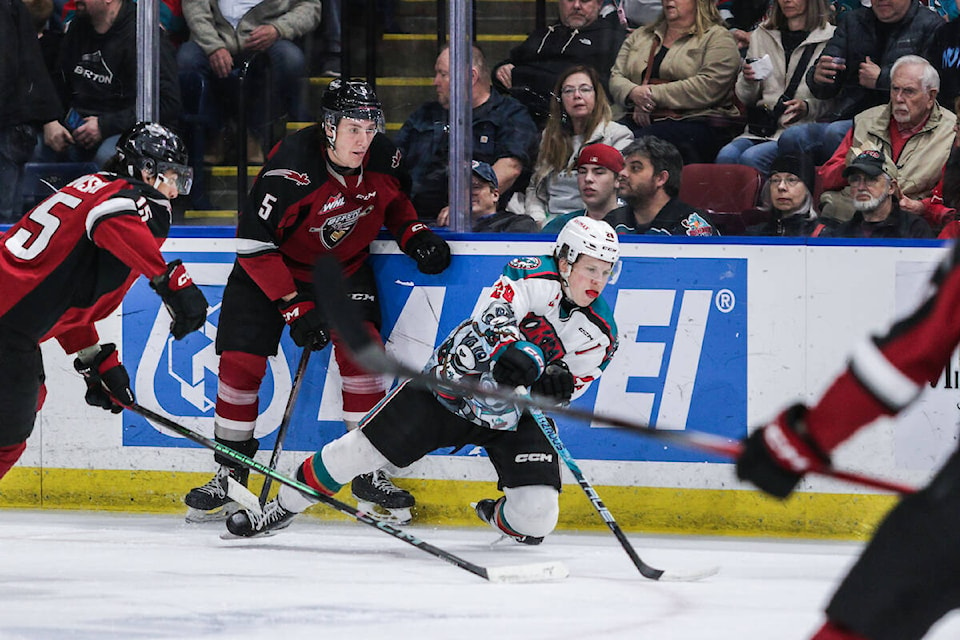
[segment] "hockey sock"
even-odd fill
[[[315,454],[303,461],[297,471],[296,479],[321,493],[330,496],[334,495],[343,485],[336,482],[331,478],[320,460],[320,456]],[[316,498],[304,494],[291,487],[285,485],[280,488],[278,496],[278,501],[283,508],[289,511],[299,513],[317,502]]]
[[[21,456],[26,446],[26,442],[22,442],[16,444],[4,447],[0,447],[0,479],[14,466]]]
[[[828,620],[812,638],[811,640],[869,640],[868,638],[839,626]]]

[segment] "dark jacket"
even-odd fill
[[[834,228],[826,228],[821,235],[825,237],[860,238],[933,238],[934,235],[928,223],[918,216],[902,210],[894,200],[891,213],[885,220],[878,222],[865,222],[861,213],[857,211],[850,220]]]
[[[940,104],[951,111],[954,111],[954,100],[960,96],[960,21],[956,20],[942,24],[936,31],[925,52],[924,56],[938,72],[941,82],[940,90],[937,97]]]
[[[0,0],[0,42],[4,50],[0,58],[0,129],[26,124],[40,125],[60,117],[62,110],[55,90],[46,68],[29,12],[20,0]]]
[[[824,235],[825,223],[817,218],[810,219],[806,214],[797,214],[783,218],[775,210],[765,212],[767,220],[758,224],[749,225],[746,230],[746,235],[753,236],[800,237],[809,237],[820,229],[817,235]],[[749,218],[749,212],[745,212],[745,216]]]
[[[559,22],[534,31],[523,43],[511,50],[510,57],[496,66],[493,72],[495,83],[501,90],[505,89],[496,81],[496,69],[508,63],[516,65],[512,72],[512,83],[514,88],[525,87],[542,96],[547,96],[552,92],[559,75],[572,66],[579,64],[590,65],[598,72],[605,88],[608,87],[610,72],[616,60],[617,54],[626,36],[625,26],[621,25],[614,11],[579,30],[565,26]]]
[[[822,51],[823,56],[844,57],[846,69],[837,76],[837,82],[822,85],[813,80],[816,65],[811,65],[806,77],[808,86],[815,97],[823,100],[835,98],[834,109],[821,119],[828,121],[851,119],[865,109],[889,102],[890,72],[893,64],[899,57],[910,54],[922,55],[933,34],[944,21],[937,14],[914,1],[902,21],[892,24],[880,23],[872,9],[866,7],[841,14],[834,34]],[[859,65],[868,57],[882,69],[874,91],[859,85]]]
[[[474,221],[472,229],[475,232],[501,232],[524,233],[538,233],[539,227],[534,219],[526,215],[520,214],[516,214],[506,211],[500,211],[482,217]]]
[[[613,210],[604,219],[619,234],[652,234],[678,236],[714,236],[719,235],[713,222],[706,213],[683,202],[676,198],[672,198],[648,225],[639,225],[630,206],[626,205]]]
[[[94,30],[89,17],[77,15],[71,23],[62,43],[55,82],[58,86],[62,102],[67,109],[73,108],[82,116],[98,115],[101,133],[104,138],[123,132],[136,122],[136,102],[138,77],[137,60],[136,5],[128,0],[124,0],[115,22],[105,34],[99,34]],[[160,33],[159,121],[175,129],[180,111],[180,96],[175,53],[168,39]]]

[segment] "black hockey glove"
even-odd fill
[[[151,279],[150,285],[159,295],[172,319],[170,326],[170,331],[174,338],[178,340],[190,333],[204,326],[207,310],[207,301],[184,267],[181,260],[177,259],[168,264],[166,272],[161,276]]]
[[[329,333],[322,313],[316,307],[314,301],[299,292],[295,297],[286,302],[279,301],[279,309],[286,323],[290,328],[290,336],[298,346],[317,351],[322,350],[330,341]]]
[[[530,387],[531,393],[547,397],[552,399],[559,404],[568,403],[574,392],[574,378],[567,365],[563,360],[555,360],[546,366],[543,373]]]
[[[741,479],[751,482],[764,491],[779,498],[785,498],[790,495],[805,473],[814,467],[830,466],[830,459],[808,435],[804,421],[806,406],[797,403],[784,411],[770,424],[758,429],[743,441],[743,450],[736,463],[737,476]]]
[[[421,273],[431,275],[440,273],[448,267],[451,261],[451,256],[449,245],[435,233],[421,223],[417,223],[421,228],[410,236],[403,247],[404,252],[416,261],[418,269]]]
[[[124,406],[132,405],[135,401],[128,374],[118,357],[114,343],[101,344],[98,353],[88,358],[77,357],[74,362],[75,369],[84,377],[87,388],[85,399],[87,404],[105,409],[115,413],[120,413]]]
[[[539,378],[544,370],[544,358],[541,349],[530,342],[518,341],[511,344],[503,350],[495,360],[492,372],[494,378],[498,384],[513,388],[520,386],[529,387]]]

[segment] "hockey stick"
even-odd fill
[[[666,581],[695,581],[714,575],[719,571],[719,567],[691,573],[682,573],[653,568],[641,559],[612,515],[600,498],[599,494],[585,478],[577,463],[560,438],[558,432],[550,423],[540,408],[530,407],[528,411],[537,423],[541,430],[577,481],[594,508],[599,514],[643,577],[653,580]],[[522,387],[517,390],[520,398],[528,394]]]
[[[303,348],[288,400],[285,409],[280,425],[277,432],[275,444],[269,462],[269,469],[276,470],[295,404],[301,388],[312,350],[306,347]],[[269,475],[265,477],[259,499],[260,506],[265,504],[272,484],[272,479]]]
[[[257,461],[138,404],[134,404],[124,407],[190,440],[282,484],[289,486],[365,524],[375,528],[434,556],[491,582],[515,583],[562,579],[570,575],[563,562],[550,562],[500,567],[482,567],[428,543],[400,529],[374,519],[364,512],[324,494],[303,483],[284,475]]]
[[[588,423],[597,422],[687,448],[691,448],[733,459],[738,458],[742,450],[741,442],[704,432],[686,429],[682,431],[657,429],[643,423],[572,407],[556,407],[552,400],[534,395],[518,396],[510,390],[481,385],[466,379],[457,380],[441,379],[408,366],[391,357],[363,331],[358,315],[347,296],[340,267],[333,257],[322,256],[316,263],[314,277],[318,298],[331,301],[326,310],[333,326],[343,339],[358,365],[369,371],[409,379],[411,383],[432,390],[441,390],[458,395],[477,395],[512,403],[523,409],[541,409]],[[808,472],[877,489],[903,494],[915,493],[915,488],[895,482],[821,465]]]

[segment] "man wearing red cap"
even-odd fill
[[[584,209],[577,210],[550,218],[541,231],[545,233],[557,234],[569,220],[575,217],[586,215],[597,220],[601,220],[618,206],[617,189],[619,174],[624,169],[624,160],[619,150],[607,144],[597,143],[582,147],[577,162],[577,179],[580,195],[585,205]]]

